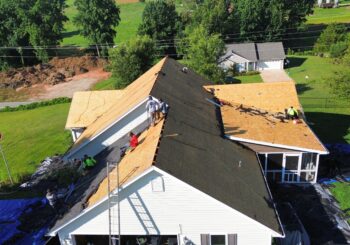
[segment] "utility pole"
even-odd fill
[[[1,146],[1,143],[0,146],[0,151],[4,161],[8,174],[11,184],[13,184],[13,180],[9,169],[8,163],[5,156],[4,152]],[[0,142],[2,139],[3,138],[1,132],[0,134]]]

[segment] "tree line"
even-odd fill
[[[177,11],[175,4],[172,0],[155,0],[146,2],[137,37],[114,48],[111,47],[116,34],[115,27],[120,23],[120,9],[114,0],[75,0],[74,4],[78,12],[73,21],[80,29],[80,34],[87,38],[96,47],[97,55],[109,56],[110,62],[110,68],[117,81],[116,87],[121,88],[135,79],[152,65],[158,57],[167,55],[183,59],[184,63],[206,77],[216,82],[222,81],[225,74],[217,66],[217,62],[225,49],[225,42],[240,41],[271,41],[280,39],[287,31],[296,30],[305,22],[306,16],[312,12],[314,0],[182,0],[183,11]],[[50,47],[59,44],[63,37],[64,22],[68,20],[64,12],[66,7],[65,0],[0,0],[0,67],[11,65],[11,57],[21,57],[20,62],[25,63],[25,58],[34,59],[44,62],[48,61],[49,57],[56,55]]]
[[[18,63],[26,64],[38,61],[47,62],[51,56],[57,55],[51,47],[59,45],[63,38],[64,24],[68,19],[64,12],[67,6],[64,0],[10,0],[0,0],[0,69],[5,69]],[[119,15],[119,8],[113,0],[75,0],[74,4],[78,12],[73,21],[76,25],[80,27],[80,34],[87,38],[92,43],[97,44],[97,52],[101,51],[98,46],[108,43],[112,43],[116,32],[114,29],[118,24],[120,20]],[[103,50],[104,54],[107,51]]]
[[[177,13],[174,1],[163,0],[147,1],[142,17],[142,22],[139,27],[137,41],[132,41],[122,44],[120,49],[111,50],[112,57],[123,61],[123,65],[134,63],[135,52],[140,52],[139,48],[131,48],[139,42],[144,43],[144,47],[148,47],[152,52],[156,51],[162,55],[168,55],[183,59],[184,63],[202,75],[215,82],[223,81],[225,74],[217,65],[218,60],[225,50],[225,42],[231,42],[235,40],[244,41],[271,41],[278,40],[288,31],[297,30],[306,20],[306,16],[312,13],[314,0],[187,0],[183,0],[184,11]],[[113,60],[111,68],[117,80],[117,87],[122,87],[134,80],[145,71],[141,69],[125,75]],[[158,56],[153,55],[138,67],[150,67]],[[140,53],[147,53],[146,49]],[[145,34],[148,38],[143,37]]]

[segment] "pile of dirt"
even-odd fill
[[[65,82],[70,78],[76,75],[82,74],[94,69],[103,68],[106,64],[106,60],[94,57],[88,56],[81,57],[59,58],[53,58],[49,63],[45,64],[39,64],[35,66],[9,70],[9,71],[0,73],[0,89],[5,88],[16,89],[26,87],[30,87],[37,84],[41,84],[54,85]]]

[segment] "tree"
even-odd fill
[[[202,4],[198,5],[198,7],[193,13],[192,19],[189,26],[193,29],[201,25],[202,26],[207,29],[209,34],[216,33],[220,33],[218,34],[224,35],[231,32],[232,33],[236,25],[234,25],[234,17],[229,4],[226,0],[205,0]]]
[[[342,98],[350,99],[350,72],[347,70],[342,70],[340,71],[336,71],[332,76],[328,78],[329,84],[330,89],[333,94]]]
[[[22,20],[21,31],[24,36],[28,36],[29,42],[35,49],[35,53],[38,58],[43,61],[47,62],[49,58],[49,55],[46,49],[49,45],[58,45],[62,38],[62,33],[64,29],[64,22],[69,19],[64,15],[65,4],[65,0],[30,0],[28,1],[21,1],[18,13]]]
[[[117,80],[116,88],[120,89],[125,87],[137,78],[146,71],[153,65],[155,58],[156,49],[154,41],[150,37],[146,36],[137,36],[136,38],[129,41],[116,47],[117,48],[110,49],[109,55],[110,63],[110,68],[112,72],[112,76]]]
[[[176,11],[175,5],[172,1],[159,0],[147,2],[144,10],[142,16],[142,22],[139,27],[138,31],[139,35],[147,35],[151,37],[159,43],[164,46],[165,46],[162,50],[166,51],[167,54],[169,51],[173,51],[174,43],[174,37],[176,36],[178,29],[179,16]]]
[[[219,34],[209,34],[209,32],[204,26],[200,26],[192,30],[187,29],[187,36],[184,42],[181,43],[181,48],[184,55],[184,60],[186,64],[200,74],[213,81],[219,83],[223,81],[225,75],[222,69],[218,68],[218,62],[219,58],[223,55],[225,48],[225,44],[221,39]]]
[[[337,44],[339,42],[345,42],[347,38],[347,29],[345,25],[343,24],[338,24],[334,23],[336,24],[331,24],[327,26],[327,27],[321,34],[317,40],[314,46],[314,52],[321,55],[330,52],[332,46]],[[333,47],[333,49],[335,48],[337,47]]]
[[[99,56],[99,46],[104,45],[108,45],[112,43],[116,34],[115,27],[119,24],[120,20],[120,9],[116,4],[114,0],[75,0],[75,5],[79,13],[74,17],[74,23],[81,27],[80,33],[95,45]]]
[[[302,23],[306,21],[306,16],[312,13],[313,0],[297,0],[293,1],[287,0],[233,0],[233,10],[236,17],[242,38],[249,40],[258,40],[262,41],[267,40],[276,40],[281,38],[281,35],[299,27]]]
[[[0,0],[0,46],[15,47],[0,51],[3,56],[23,56],[31,56],[36,55],[37,58],[41,60],[47,61],[48,57],[48,52],[45,47],[52,45],[57,45],[62,38],[63,24],[67,19],[63,12],[65,7],[64,0],[54,0],[50,1],[40,0],[14,0],[12,1]],[[28,46],[33,47],[35,52],[31,49],[22,49],[23,46],[28,47]],[[22,64],[24,63],[23,57],[21,58]],[[8,58],[7,60],[3,62],[8,62]]]

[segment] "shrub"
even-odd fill
[[[12,112],[17,111],[30,110],[35,109],[40,107],[49,106],[57,104],[69,103],[71,102],[71,98],[63,97],[59,97],[61,98],[57,98],[50,100],[39,102],[35,102],[25,105],[21,105],[17,107],[10,107],[8,106],[2,109],[0,109],[0,112]]]
[[[330,50],[330,56],[333,58],[338,58],[343,56],[348,47],[348,44],[345,42],[338,42],[338,43],[331,45]]]

